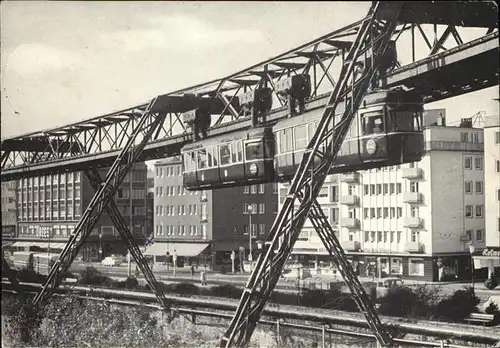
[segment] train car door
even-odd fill
[[[230,186],[232,184],[239,183],[245,179],[243,170],[242,161],[242,154],[241,145],[237,144],[242,142],[239,140],[235,141],[229,142],[218,145],[219,159],[219,174],[220,180],[222,184]]]
[[[191,189],[195,188],[199,186],[197,175],[196,164],[196,150],[191,150],[183,152],[183,184],[185,188]]]

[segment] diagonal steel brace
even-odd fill
[[[160,303],[166,311],[170,309],[170,305],[156,279],[153,273],[138,246],[122,215],[119,211],[114,200],[110,200],[108,204],[105,207],[105,211],[110,217],[114,225],[117,229],[120,235],[145,277],[151,289],[154,290],[156,296]],[[85,173],[94,190],[97,191],[102,181],[102,179],[97,169],[92,168],[85,171]]]

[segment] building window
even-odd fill
[[[249,186],[244,186],[244,189],[243,194],[249,194],[250,190]]]
[[[402,209],[401,207],[397,207],[397,218],[401,218],[402,216]]]
[[[481,181],[476,181],[475,186],[476,186],[475,191],[476,189],[476,194],[482,194],[483,192],[483,182]]]
[[[257,194],[257,187],[256,185],[252,185],[251,188],[251,194]]]
[[[396,258],[392,257],[391,259],[390,272],[391,275],[402,275],[403,273],[403,271],[402,258]]]
[[[481,157],[475,157],[475,169],[478,170],[482,170],[483,168],[483,158]]]
[[[368,185],[364,185],[364,195],[369,195],[369,187]]]
[[[339,214],[339,208],[331,208],[330,211],[330,222],[334,224],[338,224]]]
[[[369,208],[364,208],[364,219],[368,219],[370,218],[369,215]]]
[[[339,191],[339,187],[334,185],[335,186],[331,186],[330,195],[330,202],[338,202],[339,200],[339,194],[338,196]]]
[[[364,231],[364,242],[367,243],[369,242],[369,231]]]
[[[383,218],[382,217],[382,208],[377,208],[377,219]]]
[[[471,205],[466,205],[465,208],[465,217],[468,218],[472,218],[473,216],[473,206]]]
[[[376,185],[372,184],[370,186],[370,195],[375,195],[375,186]]]
[[[411,258],[408,260],[409,274],[411,276],[424,276],[424,260],[422,259],[417,259]]]
[[[389,193],[389,185],[385,183],[384,185],[383,183],[383,194],[386,195]]]
[[[264,203],[260,203],[258,209],[259,207],[259,214],[264,214],[265,212],[265,205]]]
[[[465,232],[465,236],[466,236],[468,241],[472,241],[472,236],[473,230],[466,230]]]
[[[413,193],[419,192],[419,187],[418,182],[411,182],[410,185],[410,192],[415,192]]]
[[[376,194],[378,195],[382,194],[382,185],[380,184],[376,184]]]
[[[370,218],[372,218],[372,219],[376,217],[375,208],[370,208]]]
[[[411,242],[419,242],[419,232],[417,231],[412,231],[411,234]]]
[[[465,169],[472,169],[472,157],[468,156],[464,158],[465,162]]]
[[[476,205],[476,218],[482,218],[483,216],[483,205]]]
[[[497,189],[497,201],[499,201],[500,203],[500,189]]]
[[[500,132],[495,132],[495,142],[496,144],[500,144]]]
[[[260,184],[259,187],[259,194],[264,194],[265,191],[264,184]]]
[[[500,160],[496,160],[496,172],[499,173],[500,173]]]
[[[473,190],[473,182],[471,181],[465,181],[465,193],[468,194],[472,194]]]
[[[396,188],[396,194],[401,194],[402,190],[402,186],[401,183],[397,183]]]
[[[260,235],[264,235],[265,233],[265,224],[259,224],[259,233]]]
[[[476,230],[476,241],[481,242],[485,241],[484,240],[484,230],[480,229],[478,230]]]

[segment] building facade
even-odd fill
[[[439,126],[427,126],[424,131],[426,153],[420,162],[339,175],[330,175],[317,198],[358,275],[374,277],[395,276],[419,280],[470,279],[472,266],[469,246],[472,242],[478,250],[485,247],[485,230],[483,129]],[[331,259],[311,225],[307,220],[292,254],[294,259],[314,269],[331,267]],[[281,202],[287,189],[283,186],[280,190]]]
[[[1,195],[2,225],[2,239],[3,243],[9,244],[13,243],[14,238],[17,236],[17,221],[16,198],[16,181],[10,181],[6,182],[1,182]]]
[[[491,116],[485,118],[484,137],[485,195],[485,218],[486,248],[475,252],[475,268],[487,268],[489,277],[494,272],[500,273],[500,116]]]
[[[25,178],[18,181],[17,188],[18,234],[13,247],[27,249],[49,249],[57,252],[61,250],[67,242],[70,235],[77,225],[85,209],[94,195],[94,191],[90,183],[82,172],[71,172],[37,177]],[[143,243],[147,226],[146,221],[146,165],[137,163],[126,177],[115,196],[115,201],[127,224],[139,243]],[[103,213],[80,251],[82,258],[86,260],[101,258],[113,253],[122,254],[126,252],[126,247],[108,215]],[[102,169],[101,175],[105,176],[107,169]]]
[[[232,251],[238,252],[242,248],[248,253],[250,246],[249,228],[252,232],[252,250],[255,258],[257,251],[257,241],[265,239],[276,215],[277,203],[278,198],[276,185],[261,185],[220,189],[211,191],[188,191],[183,187],[182,174],[182,163],[179,157],[174,157],[159,161],[155,165],[154,229],[155,243],[145,252],[161,260],[167,255],[176,255],[179,264],[184,262],[213,266],[227,264]]]

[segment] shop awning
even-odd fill
[[[208,247],[209,243],[166,243],[156,242],[151,246],[146,249],[145,255],[151,255],[162,256],[166,255],[167,250],[172,256],[174,253],[174,249],[177,256],[190,257],[198,256],[202,251]]]
[[[35,246],[41,248],[49,248],[49,243],[47,242],[23,241],[17,241],[11,245],[14,247],[30,247]],[[66,244],[64,243],[59,243],[53,242],[55,243],[50,243],[50,249],[62,249],[64,248]]]

